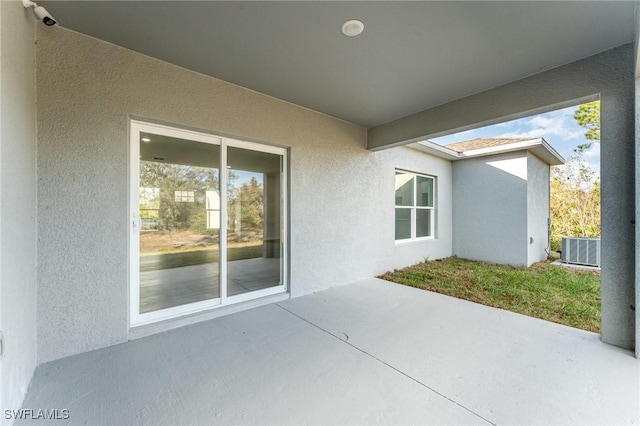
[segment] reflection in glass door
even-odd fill
[[[230,146],[227,150],[227,243],[227,296],[232,296],[282,285],[282,243],[280,237],[282,225],[281,194],[282,157],[276,154],[256,151]]]
[[[140,220],[139,244],[140,256],[140,277],[139,310],[141,314],[220,297],[219,261],[220,215],[219,170],[220,146],[212,144],[187,140],[156,134],[140,132],[139,212]]]
[[[131,121],[131,211],[132,215],[130,273],[131,281],[130,316],[133,327],[242,301],[286,291],[285,269],[286,217],[286,150],[153,124]]]

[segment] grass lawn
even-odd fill
[[[527,268],[520,268],[466,260],[453,257],[441,260],[423,262],[413,266],[387,273],[379,277],[386,280],[463,299],[594,332],[600,332],[600,275],[596,272],[572,270],[552,265],[545,262],[537,263]]]

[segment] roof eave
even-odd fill
[[[554,149],[542,138],[533,138],[533,139],[506,145],[502,145],[491,147],[472,150],[461,153],[460,159],[473,158],[506,153],[520,151],[524,150],[531,151],[537,156],[550,165],[559,165],[564,164],[565,161],[561,155]]]
[[[466,151],[461,153],[437,144],[427,140],[421,141],[408,146],[434,156],[452,161],[461,160],[525,150],[533,152],[535,155],[550,165],[560,165],[565,163],[564,158],[550,145],[542,138],[536,138],[507,145],[502,145]]]
[[[427,140],[425,140],[409,145],[409,146],[420,151],[433,155],[437,157],[453,161],[461,159],[460,153]]]
[[[565,164],[565,160],[551,145],[547,143],[545,139],[541,138],[542,142],[542,147],[549,153],[550,157],[548,163],[553,166]]]

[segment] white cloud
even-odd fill
[[[589,159],[595,159],[595,158],[599,159],[600,157],[600,143],[593,143],[590,148],[583,153],[584,158],[588,160]]]
[[[600,143],[594,143],[588,150],[584,152],[583,156],[586,163],[588,163],[591,168],[595,171],[598,176],[600,176]]]
[[[571,139],[579,140],[582,136],[584,132],[581,128],[576,129],[573,121],[573,111],[565,109],[520,120],[513,123],[517,130],[511,132],[507,132],[495,137],[516,137],[520,138],[531,137],[542,137],[547,138],[558,137],[566,140]]]

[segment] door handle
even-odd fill
[[[134,213],[133,214],[132,228],[134,232],[140,232],[141,228],[141,218],[139,214],[138,212]]]

